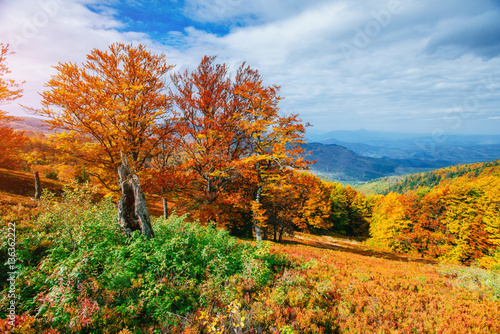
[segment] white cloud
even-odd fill
[[[307,1],[299,0],[254,0],[250,1],[238,0],[217,0],[213,1],[197,0],[186,0],[183,10],[184,14],[194,20],[203,23],[211,23],[228,25],[232,26],[237,25],[250,25],[261,24],[287,18],[287,17],[294,16],[298,13],[322,3],[333,2],[326,0],[311,0]]]
[[[146,33],[124,33],[117,30],[123,24],[111,16],[111,12],[94,13],[84,5],[89,1],[35,0],[29,0],[15,1],[9,0],[0,6],[0,40],[10,44],[10,50],[16,53],[7,57],[12,76],[20,81],[26,81],[24,88],[24,96],[10,105],[2,106],[4,110],[17,114],[22,114],[20,104],[37,107],[39,99],[38,92],[43,91],[43,84],[49,80],[54,71],[52,67],[59,62],[83,62],[87,54],[94,48],[105,48],[113,42],[137,42],[150,43]]]

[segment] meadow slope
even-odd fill
[[[23,199],[15,206],[20,213],[30,213],[17,220],[17,250],[22,272],[17,280],[18,312],[15,331],[9,327],[5,310],[8,286],[2,278],[0,312],[0,331],[7,333],[95,333],[362,333],[500,333],[500,281],[497,273],[477,268],[449,265],[380,250],[358,242],[299,233],[281,243],[266,242],[258,247],[251,242],[230,237],[212,227],[195,226],[173,215],[166,223],[159,218],[153,223],[159,237],[149,241],[137,235],[130,241],[117,233],[116,212],[111,202],[95,205],[68,194],[69,204],[45,201],[46,213],[25,197],[0,182],[2,201],[15,195]],[[15,220],[16,213],[3,204],[1,220],[3,238],[8,221]],[[76,249],[72,249],[67,232],[67,221],[77,241]],[[2,258],[6,255],[2,237]],[[250,244],[254,250],[239,245]]]
[[[275,244],[272,249],[277,252],[285,253],[300,264],[300,270],[284,275],[290,277],[298,277],[319,289],[327,291],[334,307],[336,330],[339,333],[500,333],[500,280],[491,272],[477,268],[471,268],[446,264],[432,263],[398,254],[379,252],[351,244],[339,247],[324,237],[308,236],[299,239],[292,239],[286,244]],[[290,289],[284,298],[291,308],[301,305],[302,289]]]

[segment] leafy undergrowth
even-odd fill
[[[285,244],[243,242],[212,226],[207,227],[185,222],[183,217],[173,215],[166,221],[158,219],[153,222],[156,237],[149,241],[137,233],[128,239],[118,229],[115,206],[108,200],[93,204],[91,188],[86,186],[67,191],[63,203],[47,194],[39,205],[43,213],[30,223],[31,228],[17,231],[16,255],[19,272],[16,281],[16,310],[15,329],[10,328],[6,312],[9,301],[7,280],[2,279],[0,309],[0,332],[13,333],[314,333],[500,333],[500,302],[498,273],[481,269],[418,263],[397,256],[385,258],[388,253],[372,252],[353,242],[348,243],[315,237],[288,240]],[[0,237],[0,253],[4,263],[8,245],[7,234],[4,228]]]
[[[271,254],[265,245],[253,246],[229,236],[227,231],[184,222],[184,218],[173,215],[166,221],[159,219],[154,222],[156,238],[148,241],[136,231],[130,239],[119,231],[114,205],[109,200],[94,204],[90,187],[67,190],[63,203],[47,193],[40,204],[43,212],[32,225],[37,226],[32,232],[19,231],[17,236],[16,255],[19,274],[16,278],[16,329],[12,332],[31,333],[51,332],[114,333],[124,329],[136,332],[179,333],[190,328],[196,332],[210,332],[212,328],[240,329],[248,323],[244,316],[238,315],[246,296],[261,290],[269,283],[279,268],[286,268],[287,262],[279,257]],[[4,277],[1,287],[2,291],[0,332],[9,332],[7,308],[10,302],[9,283]],[[0,252],[5,263],[9,245],[6,223],[0,241]],[[39,253],[40,247],[46,248]]]

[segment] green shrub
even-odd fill
[[[269,248],[261,245],[254,247],[247,243],[241,243],[224,230],[219,230],[214,227],[185,222],[185,217],[171,215],[168,220],[158,219],[152,222],[156,237],[148,241],[140,232],[134,232],[130,238],[120,231],[114,205],[109,199],[97,204],[92,203],[92,189],[88,184],[67,186],[64,198],[58,201],[52,194],[45,194],[41,204],[47,209],[35,222],[43,228],[34,234],[32,243],[49,243],[50,247],[41,259],[30,263],[33,253],[20,254],[20,272],[17,283],[19,290],[17,309],[19,314],[26,313],[36,316],[41,327],[48,328],[53,327],[63,331],[92,332],[95,328],[141,328],[145,327],[162,328],[170,323],[176,323],[199,308],[216,308],[230,303],[235,296],[234,285],[246,279],[252,279],[259,288],[268,283],[273,275],[273,270],[281,261],[269,254]],[[5,314],[0,313],[0,318],[5,318]]]
[[[459,287],[475,292],[488,291],[493,300],[500,300],[500,278],[499,271],[495,269],[485,269],[473,266],[465,267],[467,266],[451,265],[441,265],[441,273],[444,275],[453,279],[453,284]]]
[[[49,171],[45,173],[45,178],[51,179],[54,180],[58,180],[58,173],[55,171]]]

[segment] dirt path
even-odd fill
[[[285,239],[284,243],[293,243],[306,245],[318,248],[329,249],[372,257],[381,258],[395,261],[406,262],[412,262],[426,264],[436,264],[440,262],[430,259],[412,257],[405,254],[401,254],[372,249],[353,241],[346,241],[327,236],[315,236],[299,233],[294,236],[294,237]]]

